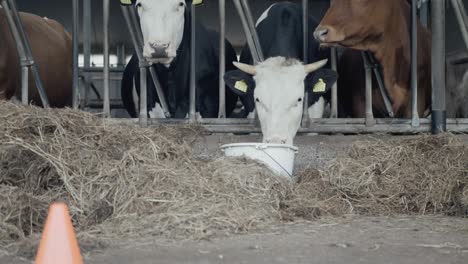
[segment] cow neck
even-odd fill
[[[188,102],[186,102],[189,94],[188,86],[189,88],[190,75],[187,66],[190,66],[190,60],[191,16],[190,9],[186,7],[184,18],[184,31],[182,40],[177,50],[177,55],[168,68],[165,68],[167,72],[167,85],[166,94],[170,108],[171,115],[177,118],[181,117],[185,117],[185,112],[188,112]]]
[[[399,6],[400,10],[393,10],[394,15],[391,15],[393,23],[388,23],[381,38],[376,44],[370,44],[368,48],[373,54],[381,66],[384,80],[386,88],[391,98],[402,96],[409,91],[410,53],[410,42],[408,29],[409,21],[408,15],[406,13],[410,10],[405,10],[404,6]]]

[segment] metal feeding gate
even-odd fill
[[[446,88],[445,59],[445,16],[446,4],[445,0],[411,0],[411,75],[412,119],[385,118],[375,119],[372,112],[371,79],[374,72],[379,83],[383,83],[377,69],[373,65],[373,58],[369,54],[363,53],[366,64],[366,118],[353,119],[349,118],[337,118],[337,87],[335,83],[331,93],[331,118],[315,119],[310,119],[307,111],[303,111],[303,121],[298,133],[372,133],[377,132],[400,133],[409,133],[426,132],[439,133],[447,130],[454,132],[468,132],[468,119],[446,119],[446,113],[445,92]],[[131,0],[120,0],[121,8],[139,61],[141,82],[139,119],[117,119],[116,122],[138,122],[142,126],[170,123],[199,123],[209,131],[215,133],[261,133],[257,119],[242,119],[226,118],[225,103],[225,86],[223,77],[225,72],[225,28],[226,0],[219,0],[220,55],[219,68],[220,75],[219,90],[220,105],[218,119],[208,119],[199,117],[196,112],[195,53],[195,37],[196,5],[202,1],[194,1],[190,8],[192,13],[191,44],[190,97],[189,119],[172,119],[170,115],[163,91],[160,85],[155,71],[142,55],[143,37],[139,26],[136,12]],[[417,29],[418,10],[423,24],[427,25],[430,17],[432,33],[432,103],[431,119],[419,119],[417,109],[417,89],[418,85],[417,70]],[[248,0],[233,0],[237,12],[241,20],[246,39],[255,63],[261,62],[264,58],[260,46]],[[109,0],[103,0],[104,40],[104,66],[102,70],[104,78],[103,110],[105,117],[110,117],[109,78],[110,71],[109,62]],[[166,119],[149,119],[147,115],[147,88],[146,77],[149,71],[156,88]],[[466,45],[468,50],[468,20],[462,0],[451,0]],[[74,107],[78,109],[79,74],[80,70],[78,66],[78,49],[79,41],[78,37],[73,38],[74,73],[73,83]],[[307,58],[308,37],[309,28],[307,23],[309,0],[302,0],[303,9],[304,63],[308,63]],[[77,36],[79,31],[79,0],[73,0],[73,36]],[[337,70],[337,49],[331,48],[331,61],[332,69]],[[91,25],[85,21],[91,15],[84,9],[84,25]],[[388,113],[392,116],[391,106],[388,100],[386,104]],[[80,72],[89,72],[94,71],[86,66]],[[431,12],[429,17],[429,4]],[[383,92],[383,84],[380,88]],[[306,101],[303,107],[307,107]]]

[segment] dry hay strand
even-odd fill
[[[271,173],[262,166],[244,159],[222,159],[205,161],[195,158],[192,154],[191,144],[203,130],[193,126],[173,127],[169,126],[147,129],[131,126],[108,125],[94,115],[66,109],[59,110],[28,107],[2,102],[0,106],[0,207],[0,248],[5,252],[14,253],[18,248],[17,242],[40,233],[50,204],[55,201],[67,202],[77,233],[93,237],[108,238],[120,236],[159,235],[170,238],[185,238],[200,239],[219,234],[246,232],[280,221],[279,204],[288,189],[288,184],[281,177],[272,177]]]
[[[359,142],[353,145],[346,156],[335,159],[322,173],[322,178],[332,186],[338,196],[349,205],[349,211],[354,213],[370,215],[409,214],[441,214],[457,216],[466,216],[467,211],[468,163],[468,145],[462,142],[450,133],[438,136],[432,136],[426,135],[404,139],[378,140]]]

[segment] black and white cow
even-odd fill
[[[171,116],[175,118],[185,118],[189,111],[190,77],[191,18],[190,7],[191,1],[177,0],[136,0],[135,5],[138,12],[140,24],[144,39],[143,55],[152,65],[155,69],[166,97]],[[213,118],[218,116],[219,100],[219,33],[209,30],[197,22],[196,27],[196,84],[197,88],[196,101],[196,110],[205,118]],[[131,117],[137,117],[139,103],[140,79],[138,58],[135,53],[125,68],[121,85],[121,94],[124,105]],[[148,116],[154,118],[165,118],[154,85],[148,72],[148,106]],[[226,114],[229,116],[235,108],[238,96],[226,87]],[[234,69],[232,62],[237,60],[236,54],[231,44],[226,39],[226,71]]]
[[[315,42],[312,29],[309,34],[308,60],[315,63],[304,65],[300,60],[303,56],[303,41],[302,10],[299,5],[287,2],[281,2],[272,5],[265,11],[257,21],[256,26],[262,49],[266,60],[254,66],[250,52],[247,46],[243,49],[240,59],[241,63],[234,63],[239,70],[230,71],[225,74],[226,84],[239,95],[246,111],[250,115],[257,111],[263,135],[263,141],[269,143],[282,143],[291,144],[300,126],[303,109],[303,105],[305,90],[309,91],[309,101],[308,110],[311,118],[321,118],[329,96],[328,92],[337,79],[337,74],[332,70],[321,68],[327,64],[329,51],[320,49],[319,43]],[[309,17],[309,27],[314,29],[318,24],[313,17]]]

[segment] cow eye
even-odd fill
[[[136,5],[137,8],[138,6],[138,8],[142,6],[142,5],[139,1]]]
[[[179,2],[179,7],[184,7],[185,6],[184,2]]]
[[[298,102],[302,102],[302,98],[300,98],[299,97]]]
[[[260,102],[259,98],[256,98],[256,102]]]

